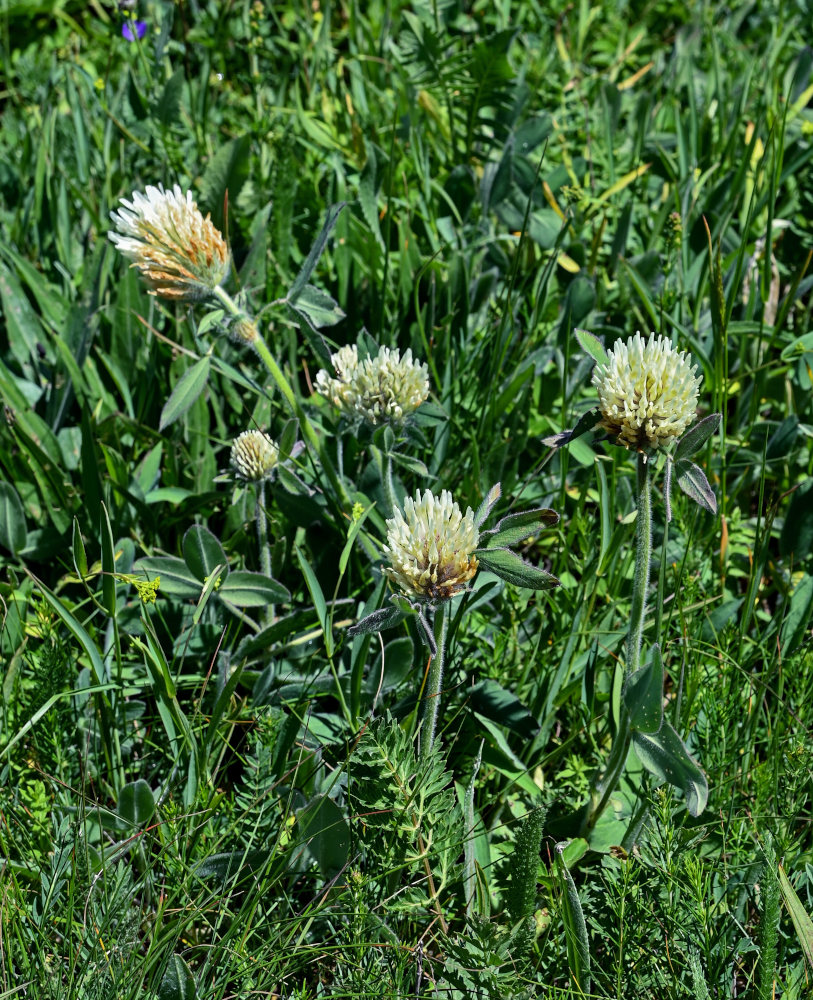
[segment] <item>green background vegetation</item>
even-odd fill
[[[0,682],[0,996],[55,998],[398,997],[804,997],[813,953],[813,860],[810,822],[813,564],[811,254],[813,250],[813,129],[809,3],[514,3],[143,3],[144,41],[125,41],[118,12],[98,3],[4,3],[0,4],[0,308],[0,394],[6,410],[0,433]],[[658,493],[649,637],[660,637],[666,671],[665,712],[709,775],[709,807],[693,820],[678,793],[632,767],[591,843],[554,850],[609,749],[634,567],[634,458],[592,434],[557,452],[542,443],[596,405],[576,326],[611,342],[636,331],[661,331],[690,353],[704,377],[699,414],[722,412],[722,428],[701,458],[720,506],[717,518],[678,496],[668,534]],[[497,480],[503,485],[498,513],[551,505],[560,525],[525,543],[522,554],[562,580],[558,590],[536,595],[480,574],[449,649],[437,754],[419,765],[410,736],[427,656],[409,628],[347,641],[345,627],[384,602],[381,436],[347,434],[310,386],[334,345],[356,342],[361,333],[427,360],[434,401],[399,452],[398,491],[430,487],[475,508]],[[324,495],[304,455],[293,479],[268,491],[275,621],[262,620],[268,597],[229,588],[227,574],[258,570],[253,493],[226,474],[231,441],[249,426],[281,435],[288,415],[253,355],[199,323],[200,313],[152,298],[105,237],[118,199],[157,182],[189,188],[230,240],[235,263],[230,283],[255,313],[287,294],[332,206],[346,201],[312,279],[346,314],[318,331],[287,306],[263,312],[262,331],[332,449],[343,433],[343,468],[351,498],[373,509],[344,562],[351,513]],[[211,358],[206,388],[163,430],[160,414],[177,381],[204,355]],[[134,581],[152,579],[163,568],[156,603],[144,603]]]

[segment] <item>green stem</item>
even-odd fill
[[[420,736],[420,756],[423,761],[427,759],[434,745],[440,704],[449,620],[449,606],[447,601],[435,612],[434,635],[438,653],[431,660],[426,688],[424,694],[422,726]]]
[[[291,386],[259,333],[251,345],[259,356],[299,423],[303,435],[311,451],[312,456],[318,456],[322,467],[335,492],[336,497],[344,507],[350,507],[351,502],[346,490],[316,433]],[[246,314],[223,289],[218,286],[212,292],[232,316],[246,318]]]
[[[385,481],[385,489],[388,503],[390,507],[390,517],[394,516],[399,507],[397,503],[394,486],[392,463],[391,455],[388,452],[386,456]]]
[[[631,619],[627,642],[627,654],[626,677],[639,668],[647,596],[649,585],[652,542],[651,509],[651,496],[649,474],[649,467],[644,454],[638,454],[637,481],[636,560],[632,599]]]
[[[255,518],[258,543],[260,569],[264,576],[270,577],[271,573],[270,553],[267,540],[267,522],[265,510],[266,493],[265,488],[265,480],[258,483],[255,511]]]
[[[266,481],[260,481],[257,485],[257,496],[255,508],[255,519],[259,554],[260,570],[265,577],[271,577],[271,558],[267,535],[267,519],[265,510],[266,502]],[[268,604],[260,617],[263,624],[270,624],[275,619],[275,608],[273,604]]]
[[[625,681],[639,668],[647,597],[649,585],[652,542],[651,509],[651,494],[648,463],[644,454],[638,454],[637,481],[636,560],[633,587],[631,617],[627,640],[627,652],[625,672]],[[595,781],[581,831],[582,835],[592,830],[607,805],[623,774],[627,759],[632,735],[629,716],[623,701],[620,707],[620,717],[605,768],[599,779]]]

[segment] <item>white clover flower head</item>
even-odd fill
[[[336,372],[336,378],[323,369],[317,375],[315,389],[349,417],[361,417],[374,425],[387,421],[400,423],[426,400],[429,394],[428,367],[424,364],[413,360],[411,350],[407,349],[402,358],[397,349],[381,347],[376,357],[359,360],[357,345],[344,346],[330,358]]]
[[[109,238],[140,272],[150,287],[151,293],[171,300],[196,300],[207,297],[227,276],[230,264],[230,254],[224,239],[207,214],[204,219],[190,191],[183,193],[177,183],[170,192],[161,187],[147,186],[145,193],[133,192],[132,201],[121,199],[119,210],[109,213],[116,229],[108,232]]]
[[[599,395],[600,425],[623,446],[645,452],[668,445],[672,439],[680,436],[695,418],[698,393],[703,378],[695,375],[698,366],[690,366],[690,360],[684,352],[678,352],[667,338],[653,334],[645,341],[639,332],[625,343],[619,339],[608,353],[607,365],[596,365],[591,379]]]
[[[438,498],[427,488],[422,497],[418,489],[414,501],[410,496],[405,499],[403,513],[397,508],[392,518],[387,520],[387,542],[383,549],[391,565],[385,569],[386,576],[406,595],[426,600],[447,600],[464,588],[476,573],[478,564],[474,554],[479,538],[472,509],[468,507],[464,516],[450,493],[444,490]]]
[[[240,434],[233,442],[230,455],[230,463],[237,477],[248,482],[260,482],[270,479],[279,461],[279,450],[277,444],[266,434],[258,430],[249,430]]]

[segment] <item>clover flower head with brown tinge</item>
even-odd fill
[[[145,193],[135,192],[131,201],[122,199],[118,210],[110,213],[116,228],[108,233],[110,239],[141,273],[155,295],[174,300],[198,300],[206,297],[223,282],[229,272],[230,254],[224,239],[208,215],[204,218],[190,192],[183,193],[177,183],[171,191],[165,191],[162,186],[147,186]]]
[[[336,378],[332,377],[323,369],[317,374],[316,389],[349,417],[361,417],[374,425],[387,421],[400,423],[426,400],[429,394],[428,368],[425,364],[414,361],[409,348],[401,358],[398,350],[382,347],[376,357],[359,360],[357,345],[349,345],[342,348],[330,357],[336,371]]]
[[[464,516],[450,493],[444,490],[438,498],[427,489],[422,498],[419,490],[414,498],[405,498],[403,513],[397,508],[393,517],[386,522],[388,531],[384,552],[391,562],[385,572],[389,579],[399,587],[405,596],[431,600],[446,600],[463,589],[476,573],[478,564],[474,551],[478,546],[479,536],[472,509],[468,507]]]
[[[673,438],[678,438],[694,420],[701,379],[684,352],[677,352],[667,337],[651,335],[647,341],[638,333],[625,343],[619,339],[609,353],[606,365],[597,364],[591,377],[599,395],[600,424],[618,443],[645,453],[669,444]]]
[[[249,430],[240,434],[233,443],[230,455],[230,463],[237,477],[248,482],[262,482],[271,478],[279,460],[279,449],[275,442],[266,434],[258,430]]]

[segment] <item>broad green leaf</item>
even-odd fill
[[[647,663],[628,678],[623,690],[623,699],[630,716],[630,723],[633,730],[651,734],[659,732],[663,721],[663,667],[659,644],[654,644],[647,659]]]
[[[182,66],[174,72],[166,82],[155,108],[157,118],[165,126],[170,126],[178,120],[180,113],[180,106],[185,76],[185,71]]]
[[[173,596],[185,599],[197,599],[201,593],[202,582],[195,576],[191,572],[184,561],[176,557],[168,556],[156,556],[154,557],[144,557],[135,563],[132,570],[135,575],[143,572],[145,579],[154,579],[156,575],[160,577],[160,592]]]
[[[800,422],[797,414],[791,414],[782,421],[770,438],[767,443],[765,455],[766,461],[775,461],[788,456],[800,434]]]
[[[317,795],[299,812],[297,817],[303,838],[324,879],[332,878],[347,864],[350,845],[350,833],[344,814],[338,805],[326,795]]]
[[[141,826],[147,824],[153,817],[155,810],[155,801],[153,793],[148,783],[142,779],[138,779],[123,786],[119,793],[117,807],[118,814],[129,823],[135,826]]]
[[[655,734],[634,732],[632,738],[638,757],[647,769],[653,774],[684,792],[687,809],[692,816],[698,816],[704,811],[708,796],[708,783],[705,775],[688,751],[682,739],[668,722],[664,722],[659,732]]]
[[[717,505],[716,498],[701,467],[685,459],[674,462],[675,475],[678,485],[683,492],[702,507],[713,514],[717,514]]]
[[[809,480],[793,491],[786,509],[783,527],[780,535],[779,548],[781,554],[786,557],[792,556],[794,565],[801,563],[813,549],[813,480]]]
[[[608,354],[601,343],[595,335],[585,330],[575,328],[574,332],[577,340],[584,351],[600,366],[606,367],[609,362]]]
[[[675,462],[689,458],[703,448],[706,443],[719,427],[722,418],[720,413],[715,413],[707,416],[694,425],[679,441],[674,454]]]
[[[807,630],[813,610],[813,576],[805,574],[793,590],[787,602],[779,638],[780,646],[784,658],[802,642]]]
[[[237,850],[219,853],[211,856],[199,864],[194,870],[196,875],[201,878],[214,877],[224,882],[234,877],[245,870],[247,877],[254,877],[254,874],[263,871],[275,853],[273,849]]]
[[[328,326],[332,326],[341,321],[345,316],[344,312],[330,295],[313,285],[306,284],[297,295],[296,301],[290,304],[296,313],[304,316],[314,328],[318,329]]]
[[[392,690],[409,677],[415,667],[414,644],[411,636],[400,636],[388,642],[379,655],[372,670],[368,675],[368,684],[374,694],[380,683],[382,691]]]
[[[494,679],[484,679],[471,688],[468,694],[471,705],[477,713],[494,721],[527,739],[532,738],[539,729],[539,723],[527,707],[512,693],[504,688]]]
[[[218,596],[224,600],[239,607],[263,607],[267,605],[290,600],[290,593],[284,586],[275,580],[260,573],[245,571],[234,571],[229,574],[221,584],[217,591]]]
[[[503,774],[508,777],[520,787],[534,799],[538,798],[541,793],[541,789],[534,781],[528,772],[528,767],[514,752],[509,745],[505,736],[497,725],[478,712],[472,713],[487,733],[485,745],[483,751],[483,761],[495,767]]]
[[[0,481],[0,544],[15,555],[26,546],[27,532],[24,507],[16,491],[12,485],[4,481]]]
[[[228,566],[228,561],[225,553],[217,537],[205,527],[200,525],[194,525],[184,534],[183,545],[183,555],[187,566],[193,575],[202,583],[207,580],[216,566]]]
[[[196,362],[183,373],[170,395],[162,410],[159,423],[159,430],[163,430],[186,413],[198,398],[206,386],[210,371],[211,361],[208,355]]]
[[[177,955],[172,955],[157,992],[157,1000],[198,1000],[198,994],[194,978],[189,968],[183,959]]]
[[[517,586],[537,590],[545,590],[560,586],[560,581],[542,569],[523,560],[517,553],[502,548],[496,549],[487,549],[477,549],[475,553],[481,569],[493,573],[502,579]]]
[[[245,134],[225,143],[217,144],[216,151],[207,164],[201,182],[201,204],[205,211],[209,211],[216,227],[225,233],[227,228],[224,210],[226,203],[235,203],[248,177],[250,165],[251,134]]]

